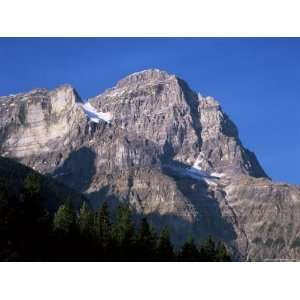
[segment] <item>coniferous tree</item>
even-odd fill
[[[10,207],[9,202],[10,198],[11,198],[8,191],[7,185],[4,179],[0,177],[0,260],[5,259],[5,255],[6,253],[10,253],[12,252],[10,248],[11,248],[10,244],[13,237],[14,231],[15,219],[16,211],[12,208]]]
[[[147,217],[143,217],[138,231],[137,233],[136,242],[136,257],[138,260],[145,261],[150,261],[155,259],[155,249],[157,241],[157,238],[155,232],[151,226],[149,224],[146,218]]]
[[[190,262],[194,262],[199,261],[199,255],[200,255],[196,245],[195,244],[195,243],[192,236],[189,236],[186,242],[182,246],[178,256],[179,261]]]
[[[26,219],[25,223],[28,224],[32,222],[37,222],[41,221],[42,223],[42,218],[45,218],[46,212],[44,206],[43,199],[41,195],[41,188],[40,177],[34,173],[27,176],[24,181],[24,190],[22,206],[23,212]]]
[[[200,261],[210,262],[211,261],[215,261],[216,259],[216,246],[214,241],[210,235],[201,245],[200,248]]]
[[[64,204],[60,205],[57,211],[54,215],[53,222],[53,240],[52,247],[50,247],[51,255],[55,260],[60,261],[77,261],[84,260],[83,258],[87,252],[82,252],[83,247],[81,247],[82,241],[76,222],[76,213],[72,205],[71,201],[67,200]]]
[[[31,260],[35,257],[40,256],[40,253],[43,253],[49,230],[49,215],[46,209],[43,197],[41,193],[41,187],[40,176],[35,173],[31,173],[25,178],[23,186],[23,191],[20,195],[16,211],[17,211],[16,233],[17,248],[25,260]]]
[[[67,203],[61,205],[58,209],[54,216],[53,223],[53,227],[55,232],[56,231],[62,233],[67,234],[71,233],[74,229],[76,222],[76,217],[75,212],[70,201],[65,202]]]
[[[108,206],[106,202],[103,202],[103,203],[98,211],[95,215],[95,230],[96,236],[100,241],[103,248],[107,248],[109,245],[111,240],[111,236],[112,224],[111,226],[109,211]]]
[[[169,231],[167,227],[164,227],[161,231],[158,239],[157,246],[157,259],[160,261],[172,261],[176,258],[175,257],[173,246],[170,240],[170,236]]]
[[[78,217],[79,230],[81,235],[86,237],[90,237],[92,233],[93,225],[93,215],[86,201],[83,201],[83,202],[79,211],[79,219]]]
[[[132,251],[134,239],[134,227],[131,214],[130,209],[128,204],[120,204],[117,209],[116,215],[116,219],[115,223],[113,227],[113,238],[116,246],[118,250],[117,252],[117,256],[126,260],[132,260]]]
[[[4,179],[0,178],[0,225],[2,230],[4,228],[1,226],[6,226],[8,221],[7,219],[8,215],[9,203],[8,204],[9,198],[8,191]]]
[[[219,241],[217,244],[216,249],[216,261],[223,262],[230,262],[231,260],[230,255],[229,255],[225,246],[223,242]]]
[[[29,197],[34,198],[39,192],[40,194],[41,187],[40,183],[40,179],[38,175],[34,173],[32,173],[27,176],[24,181],[24,188]]]

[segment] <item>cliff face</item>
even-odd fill
[[[89,100],[89,104],[84,104],[73,88],[69,86],[62,86],[53,91],[41,89],[24,94],[0,98],[0,111],[1,117],[0,136],[1,155],[16,158],[23,163],[43,173],[47,173],[73,188],[86,194],[95,208],[106,198],[113,206],[119,201],[129,201],[138,213],[147,214],[157,227],[167,224],[171,227],[174,241],[180,244],[190,232],[198,238],[203,238],[210,234],[225,241],[237,259],[297,258],[299,226],[296,215],[300,209],[299,187],[273,183],[267,176],[253,153],[244,148],[239,138],[237,128],[213,98],[200,96],[190,89],[187,83],[175,76],[159,70],[146,70],[129,76],[118,82],[116,86]]]
[[[185,82],[177,77],[158,70],[148,70],[128,76],[119,82],[115,87],[92,99],[91,103],[99,110],[112,112],[114,126],[123,130],[127,137],[148,140],[159,148],[162,154],[160,158],[169,161],[173,160],[189,166],[195,164],[207,172],[250,174],[256,177],[266,176],[255,157],[241,145],[236,127],[222,111],[218,103],[211,97],[203,98],[194,93]]]
[[[45,89],[37,89],[28,93],[18,94],[14,96],[0,97],[1,130],[0,128],[1,144],[1,155],[18,158],[22,162],[31,167],[44,173],[56,168],[65,155],[67,155],[78,145],[77,136],[80,131],[85,125],[86,120],[84,114],[76,104],[80,99],[73,88],[66,85],[58,88],[53,91],[48,91]]]

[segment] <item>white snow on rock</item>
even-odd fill
[[[203,171],[200,165],[203,161],[203,159],[201,153],[200,154],[194,163],[188,170],[187,172],[192,176],[201,177],[205,176],[203,177],[209,176],[207,172]]]
[[[204,177],[208,177],[209,175],[198,166],[196,165],[194,165],[189,168],[188,168],[186,172],[187,174],[188,175],[195,178],[196,180],[197,178],[202,179]]]
[[[185,175],[193,178],[196,179],[205,181],[207,184],[212,185],[217,185],[217,180],[225,174],[213,173],[209,174],[200,167],[201,163],[203,163],[203,155],[200,153],[198,157],[194,163],[191,167],[185,170]]]
[[[207,184],[212,185],[217,185],[216,180],[220,179],[219,178],[209,175],[208,173],[202,170],[201,169],[199,166],[194,165],[189,168],[185,170],[185,175],[189,177],[191,177],[198,180],[202,180],[206,182]]]
[[[106,123],[110,123],[112,119],[112,117],[111,113],[107,112],[108,113],[99,112],[88,102],[84,102],[86,103],[78,103],[78,105],[82,107],[83,110],[88,117],[92,122],[98,123],[102,120],[106,122]]]
[[[225,174],[223,173],[218,173],[214,172],[209,175],[211,176],[220,178],[225,176]]]
[[[207,172],[203,171],[199,165],[198,166],[199,160],[198,158],[191,167],[186,168],[184,167],[172,166],[171,169],[182,176],[187,177],[194,178],[192,179],[200,180],[205,182],[209,185],[217,185],[217,181],[221,177],[212,175],[217,173],[208,174]]]

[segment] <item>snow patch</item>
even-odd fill
[[[200,165],[204,162],[203,155],[204,154],[200,153],[193,165],[189,168],[187,170],[188,175],[190,175],[192,177],[209,177],[209,174],[207,172],[203,171]]]
[[[214,172],[209,175],[211,176],[220,178],[225,176],[225,174],[224,173],[220,173]]]
[[[209,185],[217,185],[216,180],[220,179],[218,178],[213,176],[204,171],[198,166],[193,165],[193,166],[185,170],[185,175],[189,177],[191,177],[197,180],[201,180],[206,182]]]
[[[217,185],[217,181],[219,178],[218,176],[214,176],[211,174],[209,174],[201,169],[201,167],[196,164],[200,161],[198,160],[196,160],[196,161],[191,167],[187,168],[175,166],[172,166],[171,169],[182,176],[187,177],[194,178],[192,179],[200,180],[205,182],[209,185],[213,185],[215,186]]]
[[[202,153],[200,153],[193,165],[185,170],[185,175],[193,178],[198,180],[202,180],[206,182],[207,184],[212,185],[217,185],[216,180],[217,180],[222,176],[214,176],[217,175],[224,175],[222,174],[215,173],[209,174],[201,168],[201,164],[205,162],[204,158]]]
[[[89,102],[84,102],[86,103],[78,103],[79,106],[82,107],[83,110],[87,116],[91,121],[95,123],[99,123],[102,120],[106,122],[106,123],[110,123],[112,119],[112,117],[111,113],[107,112],[109,113],[98,112]]]
[[[208,173],[207,173],[201,169],[202,168],[198,166],[194,164],[194,165],[187,169],[187,174],[191,176],[192,177],[205,177],[209,176]]]

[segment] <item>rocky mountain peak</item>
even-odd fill
[[[165,81],[175,77],[175,75],[172,75],[164,71],[157,69],[149,69],[137,72],[136,72],[127,76],[119,81],[118,82],[116,86],[116,88],[121,88],[125,86],[133,86],[139,84],[152,84]]]
[[[238,174],[250,174],[256,177],[267,177],[253,154],[243,147],[238,135],[238,131],[235,125],[222,110],[219,102],[212,97],[203,97],[194,92],[185,81],[164,71],[156,69],[151,69],[132,74],[119,81],[116,86],[89,100],[90,107],[89,112],[90,120],[98,123],[102,120],[111,124],[114,131],[130,140],[149,141],[155,149],[155,155],[149,161],[156,161],[161,160],[178,162],[188,167],[196,164],[199,169],[209,174],[214,172],[231,175]],[[125,166],[134,165],[135,157],[129,156]],[[121,159],[122,164],[124,168],[124,159]],[[100,112],[97,116],[96,111]]]

